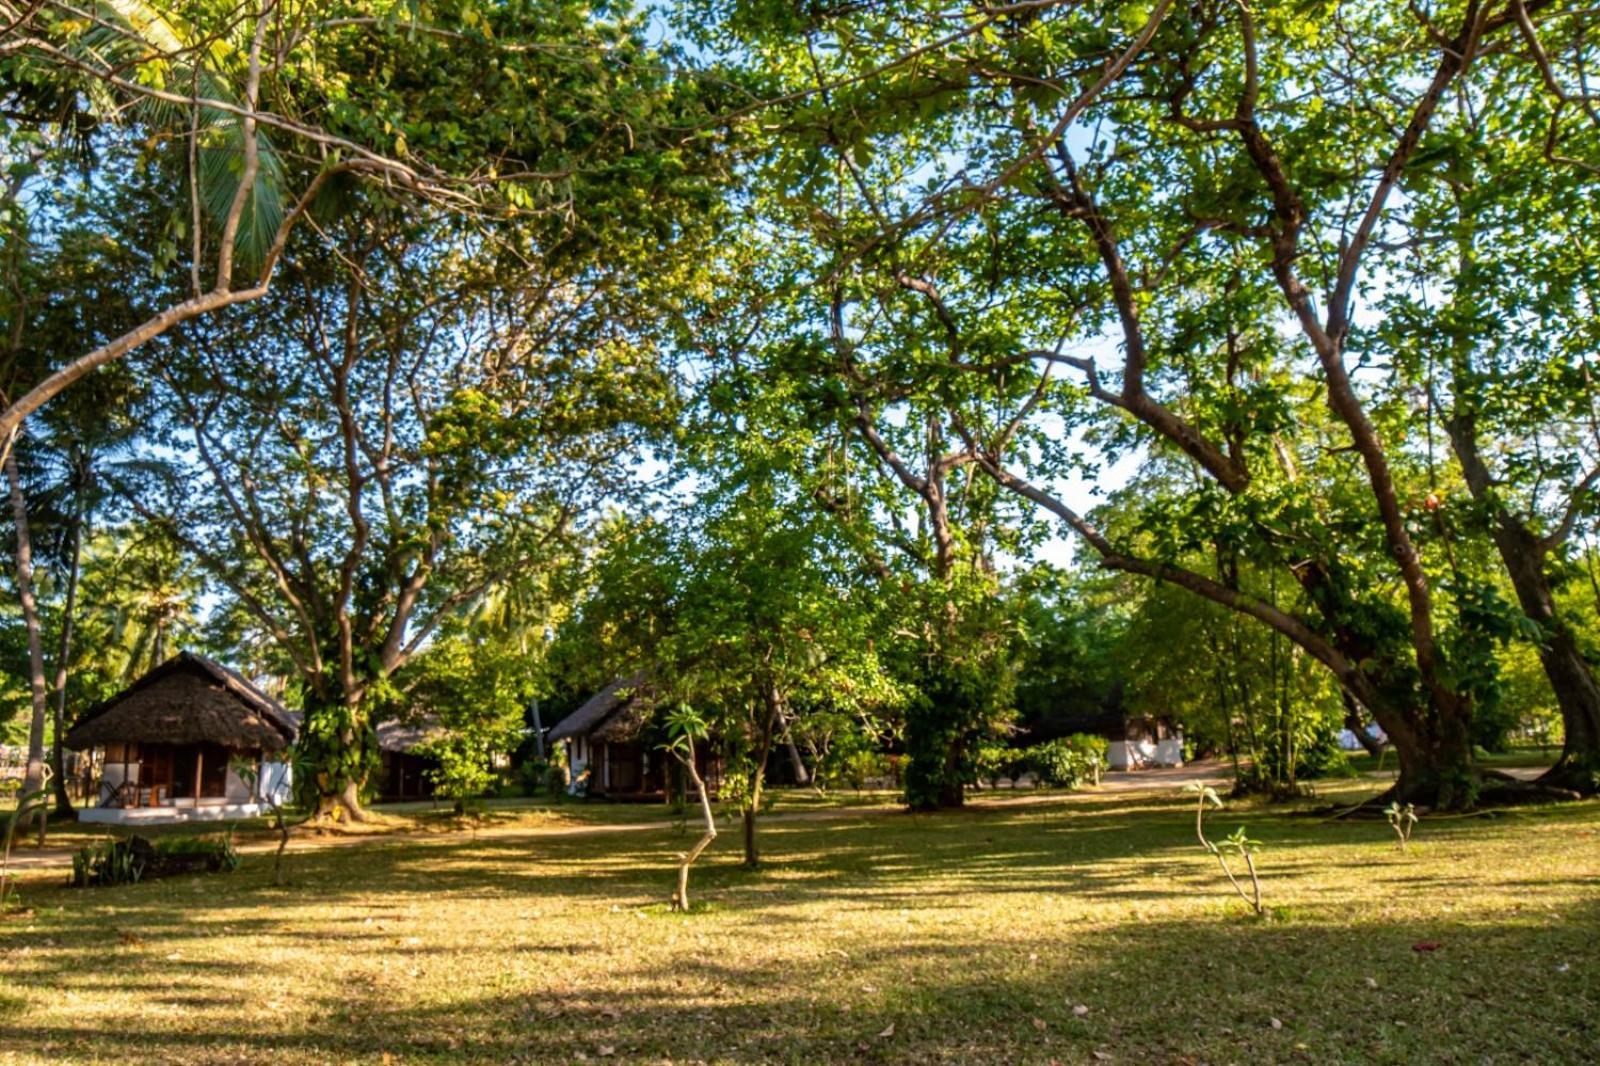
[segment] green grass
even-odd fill
[[[1539,808],[1491,818],[1425,819],[1402,855],[1382,822],[1331,823],[1266,807],[1244,805],[1214,816],[1218,836],[1242,821],[1266,845],[1261,860],[1271,920],[1249,918],[1194,840],[1191,807],[1177,795],[1088,794],[925,817],[843,808],[824,820],[778,817],[763,832],[767,869],[742,870],[732,822],[697,868],[692,887],[703,907],[687,917],[666,912],[674,855],[692,839],[659,810],[578,805],[557,807],[562,825],[660,821],[647,830],[558,835],[518,808],[493,833],[446,833],[289,854],[290,888],[271,888],[269,860],[248,855],[240,872],[94,890],[58,888],[61,872],[31,871],[22,886],[33,915],[0,924],[0,1061],[305,1062],[1298,1062],[1596,1061],[1600,1046],[1600,805]],[[1370,782],[1328,787],[1316,802],[1350,798]]]

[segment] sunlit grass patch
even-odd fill
[[[1600,885],[1600,806],[1534,809],[1495,819],[1424,819],[1404,854],[1385,824],[1295,817],[1261,804],[1236,804],[1213,816],[1220,831],[1241,823],[1260,841],[1266,920],[1251,918],[1195,842],[1189,805],[1177,796],[1089,794],[930,816],[847,810],[826,821],[773,818],[763,831],[764,870],[741,868],[736,835],[721,837],[694,871],[695,911],[668,913],[676,856],[695,835],[662,812],[653,828],[617,833],[612,809],[594,808],[594,834],[442,833],[289,854],[289,889],[273,889],[269,860],[251,855],[236,874],[99,890],[66,890],[38,872],[23,883],[34,916],[0,928],[9,986],[25,1005],[0,1015],[0,1060],[30,1062],[116,1059],[130,1046],[152,1061],[481,1062],[673,1061],[1120,1062],[1593,1060],[1600,1055]]]

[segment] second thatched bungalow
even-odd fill
[[[548,741],[564,743],[572,793],[621,800],[663,800],[679,786],[681,770],[660,746],[654,719],[655,700],[650,684],[643,674],[635,674],[612,682],[554,726],[548,734]],[[721,763],[709,744],[696,745],[696,768],[714,796],[720,783]]]

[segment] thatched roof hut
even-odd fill
[[[631,740],[649,709],[649,696],[643,671],[614,680],[549,730],[548,739],[553,742],[591,736],[604,740]]]
[[[88,710],[65,736],[64,744],[75,750],[129,743],[175,745],[209,743],[232,749],[278,753],[291,745],[296,737],[296,725],[286,709],[235,672],[203,656],[184,651],[138,679],[128,689]]]
[[[642,671],[614,680],[549,730],[548,740],[565,744],[570,792],[621,799],[649,799],[666,797],[675,765],[661,748],[654,744],[648,728],[660,697],[647,673]],[[696,768],[713,796],[721,785],[721,762],[710,744],[698,744],[695,749]]]

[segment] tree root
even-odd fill
[[[1600,793],[1600,768],[1570,758],[1565,754],[1533,783],[1538,785],[1571,791],[1583,796],[1592,796]]]
[[[1463,816],[1492,816],[1496,809],[1545,803],[1579,801],[1586,798],[1581,792],[1546,782],[1545,777],[1532,781],[1522,780],[1499,771],[1485,770],[1477,773],[1479,783],[1474,804],[1469,808],[1456,812]],[[1435,813],[1437,809],[1434,805],[1407,799],[1396,784],[1376,796],[1347,807],[1330,806],[1305,812],[1307,816],[1327,820],[1377,821],[1386,819],[1385,809],[1393,802],[1414,802],[1419,812],[1427,814]]]

